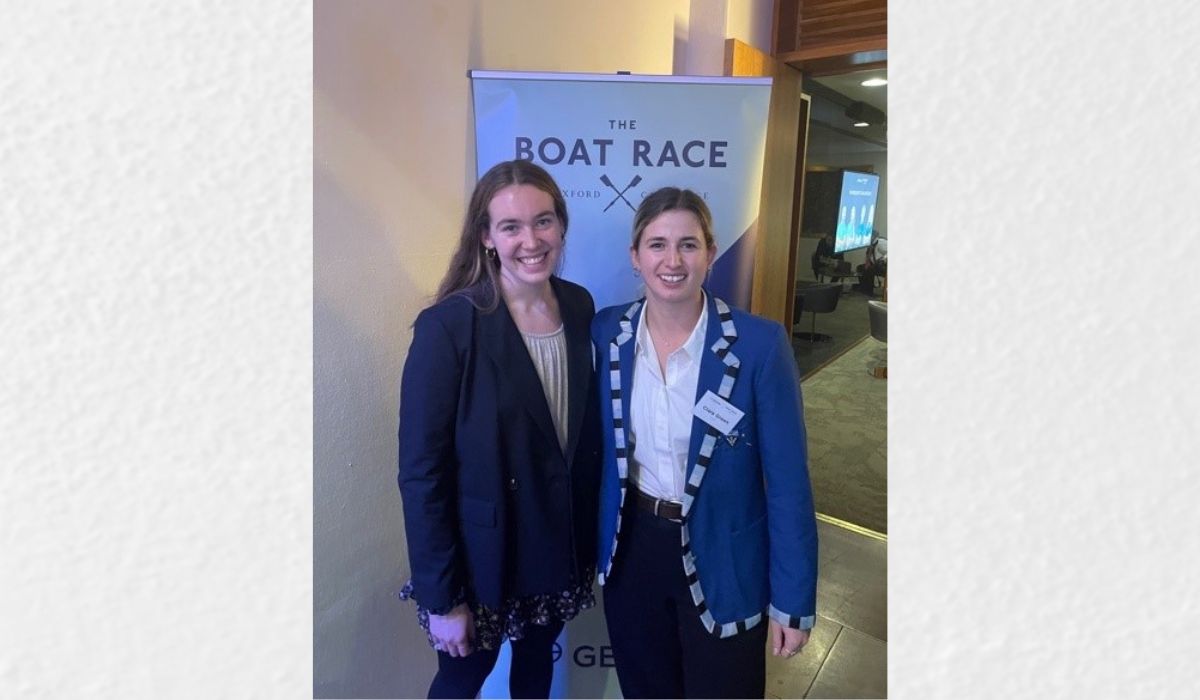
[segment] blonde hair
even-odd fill
[[[688,211],[694,214],[700,223],[706,246],[711,249],[715,244],[711,212],[702,198],[692,190],[673,187],[662,187],[644,198],[635,213],[631,247],[636,249],[646,227],[656,218],[667,211],[676,210]]]

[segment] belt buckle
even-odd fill
[[[660,506],[666,503],[670,503],[674,504],[674,502],[666,501],[665,499],[655,498],[655,502],[653,514],[657,517],[661,517],[671,522],[682,522],[682,520],[664,515],[659,513]]]

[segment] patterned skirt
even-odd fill
[[[596,604],[592,583],[595,574],[588,570],[584,579],[585,583],[576,583],[566,590],[557,593],[543,594],[506,600],[499,608],[492,608],[470,600],[464,595],[454,603],[468,602],[474,617],[477,648],[489,650],[496,649],[507,639],[520,639],[525,637],[527,625],[545,626],[558,621],[566,622],[574,618],[580,611],[592,608]],[[424,631],[431,648],[435,643],[429,632],[429,610],[421,606],[413,596],[413,587],[410,579],[399,593],[400,600],[412,600],[417,603],[417,621]]]

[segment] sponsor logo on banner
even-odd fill
[[[571,655],[574,665],[583,668],[598,666],[605,668],[613,668],[614,664],[611,645],[603,645],[598,647],[588,644],[582,644],[575,647]],[[563,657],[563,646],[556,641],[552,650],[552,661],[556,663]]]

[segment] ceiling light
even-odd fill
[[[853,124],[853,126],[858,127],[866,127],[870,126],[869,123],[860,121]]]
[[[861,82],[862,86],[870,87],[881,86],[885,85],[889,82],[884,78],[870,78],[872,79],[865,80]]]

